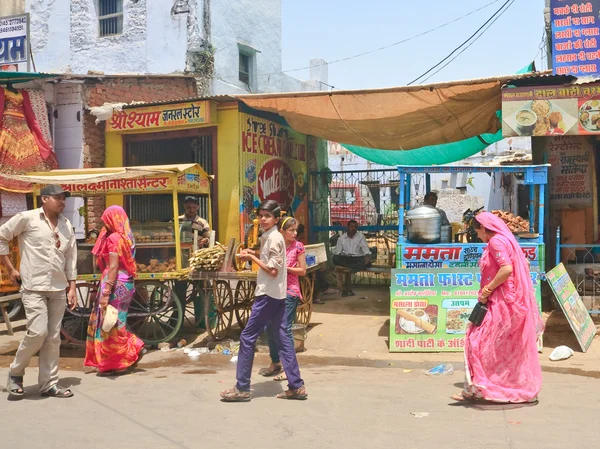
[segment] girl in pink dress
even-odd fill
[[[305,249],[303,244],[296,240],[298,232],[298,224],[297,220],[291,217],[287,217],[282,220],[280,230],[284,238],[286,246],[287,274],[287,290],[285,312],[285,317],[287,325],[287,332],[289,339],[293,342],[292,326],[295,320],[297,307],[302,297],[299,280],[299,276],[304,276],[306,273],[306,268]],[[274,380],[279,381],[286,381],[287,377],[281,365],[276,342],[274,335],[275,331],[270,325],[266,327],[271,360],[271,365],[267,368],[263,368],[258,372],[265,377],[275,376]]]
[[[487,245],[480,260],[481,282],[479,301],[487,305],[488,311],[480,326],[469,324],[465,340],[465,387],[461,393],[451,398],[458,401],[481,399],[494,402],[511,403],[535,402],[542,385],[542,376],[537,347],[537,339],[543,330],[543,324],[539,313],[529,272],[529,264],[511,231],[501,219],[488,212],[477,214],[475,226],[478,236]]]

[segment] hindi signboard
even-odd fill
[[[587,76],[600,74],[600,21],[599,17],[600,9],[600,0],[579,1],[575,0],[551,0],[551,18],[553,69],[554,74],[562,75]]]
[[[462,351],[469,317],[473,307],[477,304],[481,275],[479,269],[474,267],[455,268],[417,269],[413,268],[397,269],[392,271],[390,311],[390,352],[455,352]],[[541,310],[541,289],[539,271],[532,269],[531,276],[534,286],[538,306]],[[542,344],[538,343],[539,350]]]
[[[589,83],[582,85],[536,86],[513,88],[506,87],[502,91],[502,129],[503,137],[528,136],[592,135],[600,135],[600,83]]]
[[[551,165],[549,172],[549,196],[551,207],[558,209],[577,207],[592,207],[593,203],[593,177],[594,157],[591,146],[586,143],[586,137],[580,136],[560,136],[546,141],[546,152],[548,156],[548,161]]]
[[[106,132],[121,132],[140,131],[144,130],[151,131],[158,131],[167,128],[186,126],[197,126],[211,123],[211,117],[216,118],[216,114],[211,114],[211,103],[208,101],[200,101],[196,102],[182,103],[124,109],[120,111],[115,111],[106,124]]]
[[[29,13],[15,16],[0,17],[0,71],[29,72],[30,51],[29,50]]]
[[[580,345],[583,352],[587,352],[597,331],[596,327],[590,316],[573,283],[563,264],[561,263],[546,274],[547,279]]]

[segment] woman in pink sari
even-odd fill
[[[480,326],[470,324],[465,338],[465,387],[461,393],[451,398],[458,401],[481,399],[494,402],[511,403],[535,402],[542,385],[542,377],[537,348],[537,339],[543,330],[543,325],[536,302],[529,270],[529,264],[511,231],[501,219],[488,212],[482,212],[476,216],[475,228],[480,239],[487,244],[480,261],[481,279],[481,289],[479,293],[479,301],[487,305],[488,311]]]

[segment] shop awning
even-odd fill
[[[524,74],[414,86],[408,86],[383,89],[344,91],[245,95],[237,96],[242,102],[255,109],[277,113],[283,117],[295,131],[350,145],[387,150],[406,150],[459,141],[485,134],[495,134],[501,127],[495,112],[501,109],[501,87],[510,80],[536,76],[531,74]]]
[[[0,84],[13,83],[13,84],[27,82],[38,79],[56,77],[60,75],[44,73],[32,72],[18,72],[0,71]]]
[[[199,171],[201,175],[207,179],[212,179],[198,164],[181,164],[177,165],[165,165],[130,167],[100,168],[86,169],[64,169],[54,170],[47,172],[39,172],[29,173],[25,175],[12,175],[0,174],[0,178],[17,181],[25,182],[31,184],[49,184],[72,185],[88,184],[121,179],[129,179],[147,177],[163,176],[167,174],[180,174],[192,169]]]

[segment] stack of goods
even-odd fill
[[[526,220],[519,216],[515,216],[514,214],[507,212],[499,210],[495,210],[491,212],[504,221],[512,232],[514,233],[529,232],[529,228],[530,224],[528,220]]]
[[[153,243],[170,242],[174,242],[174,235],[170,232],[156,232],[149,235],[145,235],[138,233],[134,233],[134,236],[136,243]]]
[[[217,244],[214,247],[201,249],[195,252],[189,260],[189,265],[191,270],[216,271],[222,267],[224,261],[226,249],[223,245]]]
[[[148,266],[140,263],[136,264],[137,266],[138,273],[156,273],[171,272],[176,270],[176,264],[174,257],[162,262],[158,259],[150,259]]]

